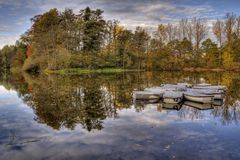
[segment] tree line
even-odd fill
[[[116,68],[146,70],[181,70],[185,68],[202,68],[213,69],[218,68],[232,70],[240,69],[240,17],[232,13],[228,13],[223,19],[219,19],[214,22],[210,28],[206,19],[199,18],[183,19],[176,23],[160,24],[153,31],[149,32],[146,28],[138,27],[133,31],[123,27],[118,20],[105,20],[103,17],[103,11],[99,9],[93,10],[88,7],[81,10],[76,14],[70,9],[61,12],[56,9],[52,9],[45,13],[31,18],[32,25],[30,29],[22,35],[15,45],[3,47],[0,51],[0,69],[11,69],[17,71],[23,70],[35,72],[45,70],[58,70],[68,68],[83,68],[87,69],[106,68]]]

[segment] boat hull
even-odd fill
[[[144,90],[147,92],[149,92],[155,95],[159,96],[159,98],[162,98],[164,93],[164,91],[160,89],[153,89],[149,88]]]
[[[202,89],[188,89],[188,91],[199,94],[210,95],[208,96],[213,96],[213,99],[216,100],[222,100],[224,97],[224,93],[220,91],[216,90],[210,90],[204,89],[206,90]]]
[[[190,95],[184,94],[184,98],[189,101],[197,102],[202,103],[212,103],[213,101],[213,96],[200,96]]]
[[[215,100],[221,100],[225,97],[224,96],[223,94],[213,94],[214,97],[212,98]]]
[[[180,110],[181,109],[181,105],[180,104],[168,103],[164,103],[163,105],[163,109],[168,110]]]
[[[225,86],[194,86],[193,89],[198,89],[202,90],[200,89],[207,90],[215,90],[223,92],[225,92],[226,88]]]
[[[133,95],[135,100],[159,100],[160,98],[160,96],[156,94],[148,92],[134,92]]]
[[[182,102],[182,98],[171,98],[165,97],[164,99],[163,97],[163,102],[167,104],[177,104],[181,102]]]

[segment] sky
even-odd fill
[[[109,20],[112,19],[116,19],[120,21],[122,25],[130,29],[140,26],[150,28],[162,23],[174,22],[182,18],[189,18],[193,17],[206,18],[210,21],[219,18],[223,18],[226,13],[233,12],[238,15],[240,15],[240,0],[0,0],[0,48],[7,44],[14,44],[21,34],[31,27],[30,19],[35,15],[44,13],[45,12],[52,8],[56,8],[63,11],[66,8],[70,8],[77,12],[87,6],[95,9],[98,8],[104,10],[104,17]]]

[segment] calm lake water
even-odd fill
[[[240,101],[240,75],[235,73],[197,73],[163,72],[149,73],[96,74],[77,76],[59,76],[53,75],[49,76],[11,75],[4,74],[0,76],[0,159],[12,160],[16,159],[53,160],[72,159],[129,160],[182,159],[186,160],[199,159],[240,159]],[[176,83],[178,82],[188,82],[193,84],[203,82],[214,84],[226,85],[228,89],[223,104],[219,103],[203,111],[198,104],[190,103],[177,106],[165,106],[161,104],[133,103],[131,92],[153,86],[158,86],[163,83]]]

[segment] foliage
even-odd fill
[[[23,34],[18,42],[13,46],[5,46],[0,51],[0,70],[10,70],[18,72],[22,70],[34,72],[40,72],[44,70],[63,70],[66,68],[80,68],[90,70],[94,69],[113,68],[145,70],[179,70],[192,68],[219,69],[240,69],[240,18],[233,14],[227,14],[223,20],[217,20],[213,25],[212,32],[215,36],[217,41],[215,42],[208,38],[209,29],[206,24],[206,20],[201,18],[183,19],[174,24],[159,24],[155,31],[150,32],[145,28],[137,26],[133,31],[121,26],[119,21],[115,20],[110,20],[106,21],[103,17],[103,11],[99,9],[93,10],[88,7],[81,10],[76,14],[70,9],[61,12],[56,9],[52,9],[40,15],[37,15],[31,19],[32,25],[30,29]]]
[[[224,68],[229,69],[233,68],[234,66],[233,58],[231,54],[231,52],[228,48],[225,52],[224,50],[223,57],[223,64]]]

